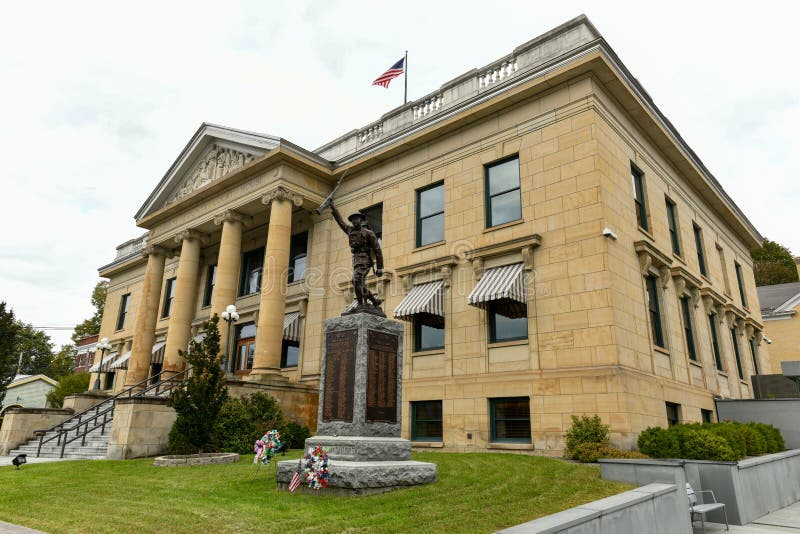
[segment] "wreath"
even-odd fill
[[[309,448],[307,453],[300,462],[301,471],[304,472],[306,481],[311,489],[317,490],[328,487],[328,481],[330,477],[329,467],[328,448],[323,448],[319,445],[315,448]]]
[[[269,431],[254,443],[254,464],[258,463],[259,459],[263,464],[270,464],[271,458],[275,456],[282,446],[280,439],[280,433],[274,429]]]

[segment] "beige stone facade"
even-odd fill
[[[589,22],[582,16],[524,45],[497,62],[457,78],[430,94],[312,152],[281,139],[204,124],[135,217],[147,235],[119,247],[117,260],[99,270],[111,280],[100,336],[111,339],[119,357],[130,351],[127,373],[119,372],[116,390],[148,378],[153,345],[166,340],[163,369],[179,370],[184,366],[176,351],[195,335],[204,319],[235,303],[241,316],[239,323],[257,325],[252,364],[238,374],[243,383],[285,388],[297,384],[313,388],[319,381],[324,319],[339,315],[353,298],[349,285],[351,252],[329,212],[313,213],[344,171],[348,172],[335,200],[343,214],[380,205],[386,274],[367,279],[389,315],[417,285],[442,280],[443,347],[422,350],[412,321],[404,329],[403,437],[417,438],[416,402],[441,402],[440,435],[415,440],[417,445],[458,450],[504,449],[557,455],[572,414],[599,414],[612,428],[614,443],[629,448],[644,427],[667,424],[667,403],[675,404],[679,420],[698,421],[714,409],[713,397],[751,397],[749,378],[755,371],[748,340],[760,341],[762,328],[748,250],[761,242],[757,232],[664,117]],[[525,337],[498,342],[490,325],[496,312],[468,303],[479,281],[499,267],[522,264],[524,325]],[[494,199],[487,176],[497,163],[507,163],[519,178],[509,197]],[[296,365],[285,365],[285,318],[294,312],[299,320],[299,353]],[[305,276],[297,282],[289,278],[293,238],[307,232]],[[245,264],[264,246],[260,291],[243,295]],[[441,217],[426,222],[420,192],[442,184]],[[493,207],[508,199],[519,215],[498,225],[489,222]],[[494,411],[500,398],[528,402],[528,417]],[[654,340],[647,286],[658,294],[660,339]],[[638,223],[631,173],[639,173],[645,224]],[[421,226],[431,223],[444,239],[420,244]],[[215,286],[209,301],[206,291],[211,265],[217,265]],[[165,294],[176,277],[170,313],[164,314]],[[686,317],[692,322],[693,354],[687,349]],[[505,425],[529,430],[506,440]],[[710,332],[712,320],[717,333],[718,368]],[[745,302],[740,298],[735,267],[740,268]],[[128,295],[124,322],[119,321],[123,295]],[[703,269],[696,250],[702,242]]]

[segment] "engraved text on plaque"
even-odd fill
[[[353,422],[355,358],[357,335],[357,330],[334,331],[326,333],[325,377],[323,407],[323,422],[335,421]]]
[[[367,392],[366,399],[366,421],[371,422],[380,422],[397,423],[397,415],[398,339],[397,335],[378,331],[368,330]]]

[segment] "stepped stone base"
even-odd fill
[[[395,461],[406,461],[411,459],[411,442],[405,439],[392,437],[329,436],[314,436],[305,440],[305,449],[314,448],[318,445],[328,449],[328,455],[331,460],[340,460],[352,462],[379,462],[388,460]]]

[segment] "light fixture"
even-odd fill
[[[225,345],[224,361],[226,362],[228,372],[232,372],[232,362],[229,361],[229,349],[231,341],[231,333],[232,325],[239,320],[239,315],[235,306],[232,304],[227,306],[225,310],[220,314],[223,320],[224,320],[228,323],[227,334]]]
[[[97,374],[93,389],[98,390],[100,389],[100,373],[102,372],[104,356],[107,351],[111,349],[111,345],[108,338],[103,337],[97,345],[97,349],[101,350],[101,357],[100,364],[98,368]]]

